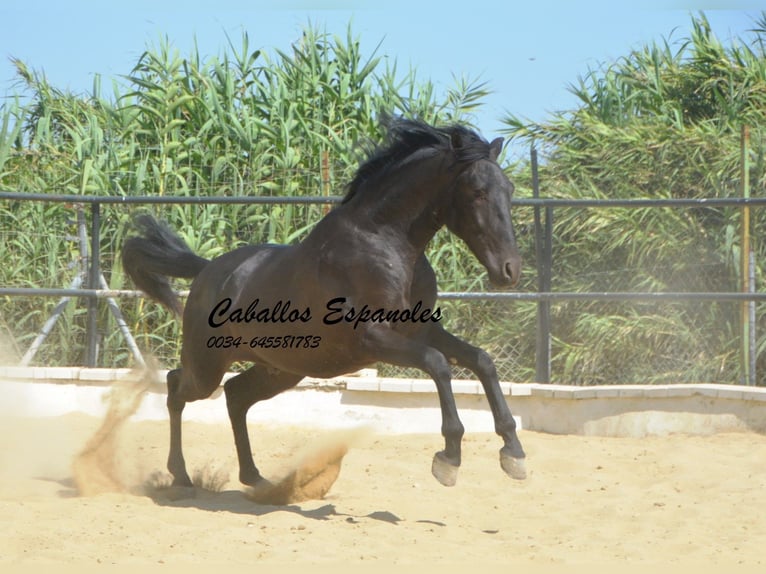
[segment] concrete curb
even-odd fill
[[[717,432],[738,431],[766,432],[766,388],[713,384],[573,386],[502,382],[501,386],[520,428],[550,433],[637,437],[675,433],[706,435]],[[375,370],[362,371],[328,380],[307,378],[295,389],[256,406],[252,410],[254,419],[273,422],[318,422],[328,425],[370,422],[391,432],[432,432],[440,427],[440,416],[434,383],[430,380],[379,378]],[[101,408],[101,397],[115,381],[128,380],[135,376],[130,369],[92,369],[77,367],[0,367],[0,381],[12,386],[22,409],[31,414],[59,413],[66,409],[95,413]],[[493,431],[488,405],[480,383],[468,380],[454,380],[453,385],[457,404],[468,430]],[[199,401],[188,405],[185,415],[199,411],[199,420],[217,422],[226,421],[222,393],[213,393],[214,401]],[[157,380],[145,402],[145,417],[165,419],[164,399],[166,371],[159,371]]]
[[[699,396],[724,399],[766,402],[766,387],[700,383],[694,384],[643,385],[639,384],[587,386],[576,386],[553,384],[500,382],[505,396],[522,397],[535,397],[573,400],[623,398],[673,398]],[[132,369],[71,367],[34,367],[0,366],[0,380],[96,385],[110,384],[116,381],[131,379]],[[305,378],[298,386],[298,390],[309,388],[331,390],[366,391],[378,393],[436,393],[434,382],[428,379],[386,378],[378,377],[376,369],[364,369],[358,372],[330,379]],[[453,383],[453,392],[457,395],[484,395],[483,389],[479,381],[455,379]],[[164,384],[168,370],[159,370],[157,384]],[[227,373],[223,380],[233,377],[237,373]]]

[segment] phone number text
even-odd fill
[[[305,335],[287,336],[257,336],[250,339],[240,337],[226,336],[214,336],[209,338],[207,342],[207,348],[238,348],[242,347],[257,348],[282,349],[304,349],[317,348],[322,340],[320,336]]]

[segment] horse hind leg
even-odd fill
[[[275,370],[264,366],[256,365],[228,380],[224,386],[228,412],[232,428],[239,465],[239,479],[243,484],[254,486],[264,480],[254,462],[247,428],[246,415],[251,406],[257,402],[268,399],[296,385],[304,377]]]
[[[192,482],[187,472],[182,450],[182,415],[186,402],[181,396],[180,392],[181,380],[181,369],[176,369],[169,372],[167,376],[167,406],[170,423],[170,444],[167,467],[173,478],[173,486],[192,486]]]
[[[197,386],[189,377],[191,372],[187,369],[176,369],[170,371],[167,376],[167,406],[170,423],[170,445],[167,463],[167,467],[173,478],[173,486],[192,487],[193,483],[188,474],[182,448],[182,414],[187,402],[203,399],[209,397],[220,382],[222,374],[213,374],[205,377],[206,387]]]

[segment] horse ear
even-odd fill
[[[452,149],[459,149],[463,146],[463,141],[462,134],[458,131],[453,131],[450,136],[450,141]]]
[[[496,161],[502,151],[504,141],[502,137],[495,138],[490,144],[490,160]]]

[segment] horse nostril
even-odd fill
[[[513,282],[515,279],[513,272],[513,268],[511,262],[506,262],[505,266],[504,267],[504,271],[505,277],[510,281],[508,282]]]
[[[520,278],[520,268],[514,265],[512,261],[507,261],[504,266],[504,275],[508,282],[511,286],[515,286],[518,282]]]

